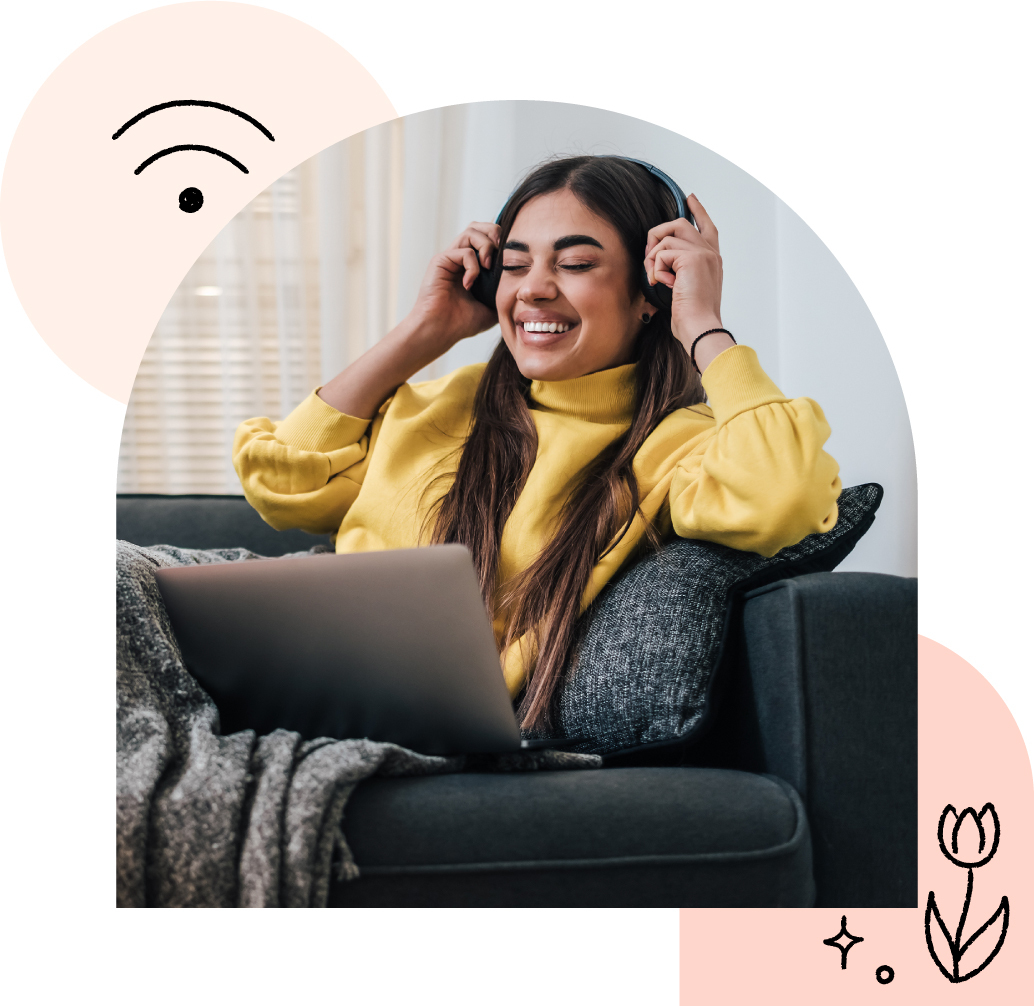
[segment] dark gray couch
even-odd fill
[[[869,573],[817,573],[782,581],[747,595],[725,653],[709,727],[690,744],[610,757],[605,771],[463,775],[370,780],[359,786],[348,805],[344,830],[363,876],[331,889],[331,906],[758,906],[908,907],[916,905],[916,581]],[[266,526],[241,496],[125,496],[118,497],[117,537],[144,545],[162,542],[197,548],[243,546],[266,556],[305,549],[324,540],[301,532],[277,532]]]

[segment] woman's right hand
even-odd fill
[[[384,401],[415,374],[441,356],[460,340],[476,335],[498,323],[497,313],[476,300],[468,291],[479,271],[478,256],[489,267],[496,252],[501,230],[496,224],[472,223],[451,246],[431,260],[412,310],[401,323],[318,391],[319,397],[335,409],[353,417],[372,418]]]
[[[501,228],[493,223],[472,222],[457,238],[451,246],[431,259],[408,319],[418,331],[444,353],[457,342],[491,328],[498,320],[497,313],[476,300],[469,291],[481,268],[490,268],[498,249]]]

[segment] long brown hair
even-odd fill
[[[530,381],[521,374],[505,342],[499,342],[482,376],[475,396],[472,421],[453,484],[439,502],[431,539],[433,543],[462,543],[470,549],[488,611],[507,610],[508,620],[503,649],[527,634],[533,655],[520,710],[525,731],[549,725],[552,702],[575,639],[582,596],[594,566],[631,526],[639,510],[639,492],[632,461],[651,432],[671,411],[703,400],[703,391],[681,344],[672,336],[670,312],[661,309],[637,336],[635,410],[628,430],[584,468],[579,482],[561,510],[554,534],[534,563],[506,584],[497,585],[498,552],[503,529],[523,488],[536,457],[537,434],[529,406]],[[630,258],[629,295],[634,298],[649,228],[676,216],[673,196],[641,166],[616,158],[581,156],[548,161],[532,171],[512,194],[501,215],[501,250],[520,209],[533,197],[567,188],[592,212],[610,222],[619,233]],[[657,531],[648,522],[645,540],[654,548],[660,544]],[[496,254],[493,271],[501,270],[502,253]]]

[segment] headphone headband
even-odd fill
[[[594,155],[603,158],[616,159],[641,166],[665,186],[675,200],[677,212],[673,219],[684,218],[697,228],[695,220],[688,208],[685,195],[675,181],[663,171],[646,161],[621,155]],[[470,293],[489,308],[495,309],[495,297],[499,281],[499,271],[498,262],[502,261],[500,248],[496,267],[490,271],[481,269],[473,284]],[[640,288],[646,300],[652,305],[660,309],[671,309],[671,289],[661,283],[651,285],[644,266],[641,270]],[[496,217],[495,224],[501,225],[503,213],[522,183],[512,190]]]

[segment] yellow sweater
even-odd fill
[[[831,433],[820,406],[809,398],[787,399],[761,369],[753,349],[737,345],[718,355],[702,377],[711,404],[679,410],[660,422],[633,461],[644,515],[664,534],[707,540],[769,556],[811,534],[834,526],[841,483],[836,462],[820,448]],[[267,523],[277,529],[300,528],[315,533],[336,533],[337,553],[412,547],[423,543],[420,532],[429,507],[448,489],[448,480],[427,491],[437,475],[455,473],[459,448],[469,430],[475,389],[485,365],[473,365],[431,382],[400,387],[372,421],[341,414],[312,393],[281,423],[258,417],[241,423],[234,441],[234,461],[245,495]],[[634,363],[567,381],[531,383],[530,398],[538,439],[537,458],[501,537],[498,573],[500,584],[529,566],[545,543],[560,509],[585,465],[629,426],[634,398]],[[620,568],[642,538],[645,526],[638,519],[618,544],[595,567],[582,599],[586,607]],[[504,658],[504,675],[512,696],[519,692],[527,675],[517,643]],[[494,626],[499,640],[505,627],[503,614]]]

